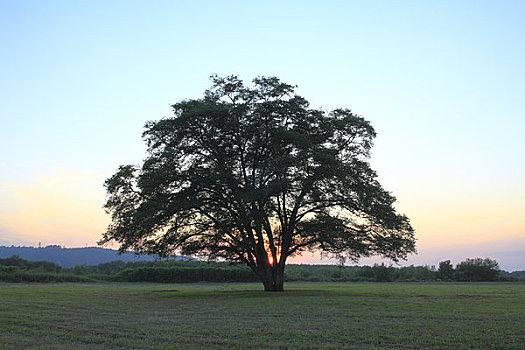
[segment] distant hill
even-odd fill
[[[151,261],[158,260],[158,256],[154,255],[137,255],[131,252],[127,252],[119,255],[117,250],[108,249],[97,247],[75,248],[63,248],[57,245],[52,245],[41,248],[16,246],[0,246],[0,258],[5,258],[17,255],[22,258],[31,261],[50,261],[67,268],[79,265],[96,265],[102,263],[118,260],[126,262],[147,261]]]

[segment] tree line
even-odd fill
[[[172,260],[147,262],[130,262],[116,261],[94,265],[78,265],[72,268],[64,268],[54,263],[45,261],[36,262],[28,261],[17,256],[8,258],[0,259],[0,281],[9,282],[79,282],[102,281],[178,283],[199,282],[258,282],[258,277],[244,264],[233,264],[225,262],[183,261]],[[506,272],[499,269],[499,265],[495,260],[477,258],[464,260],[454,267],[449,260],[440,262],[438,267],[430,266],[413,266],[399,267],[377,264],[370,266],[305,265],[289,265],[284,276],[286,281],[327,282],[408,282],[431,281],[502,281],[525,280],[525,271]]]

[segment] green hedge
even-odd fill
[[[201,266],[203,267],[178,267],[144,266],[146,267],[128,268],[118,273],[116,277],[117,280],[133,282],[137,281],[156,282],[174,283],[197,282],[205,281],[208,282],[254,282],[258,280],[255,274],[247,268],[237,266],[225,267]]]
[[[240,264],[232,264],[224,262],[184,261],[179,260],[130,262],[114,261],[93,266],[79,265],[72,268],[63,268],[50,262],[31,262],[14,256],[6,259],[0,259],[0,281],[9,282],[76,282],[99,281],[155,282],[172,283],[199,282],[257,282],[258,278],[247,266]],[[507,281],[518,280],[525,275],[525,271],[510,273],[500,271],[496,260],[479,259],[467,259],[467,260],[458,264],[455,270],[449,261],[441,262],[439,268],[424,266],[397,267],[378,264],[370,266],[300,265],[288,265],[285,270],[285,281],[335,282],[394,282],[439,281]]]

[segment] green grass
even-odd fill
[[[117,283],[33,284],[4,284],[0,285],[0,349],[38,348],[43,349],[270,349],[525,349],[525,283],[411,284],[379,283],[288,283],[284,293],[264,293],[259,284],[147,284]]]

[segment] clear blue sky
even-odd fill
[[[299,87],[297,91],[318,108],[347,107],[370,120],[378,132],[372,162],[384,186],[398,196],[398,209],[410,217],[416,229],[420,254],[408,262],[435,264],[443,259],[459,260],[476,256],[492,256],[508,269],[525,269],[525,120],[525,44],[525,2],[519,1],[274,1],[260,2],[230,1],[4,1],[0,2],[0,119],[0,244],[57,244],[75,246],[94,245],[108,221],[101,208],[104,198],[102,183],[120,164],[141,162],[145,151],[140,136],[144,122],[170,115],[170,105],[182,99],[200,97],[209,84],[209,74],[237,74],[246,81],[260,75],[274,75]]]

